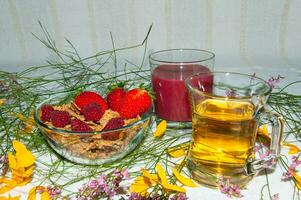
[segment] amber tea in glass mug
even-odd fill
[[[249,181],[251,177],[262,169],[267,166],[273,168],[279,152],[281,136],[283,131],[283,122],[282,117],[265,109],[265,105],[268,97],[271,91],[271,87],[262,79],[244,74],[224,72],[197,73],[186,80],[186,85],[189,91],[190,100],[192,112],[192,139],[188,159],[188,168],[196,180],[211,186],[216,186],[218,177],[230,178],[232,183],[244,185]],[[270,154],[263,160],[256,160],[254,152],[254,148],[258,126],[264,123],[271,123],[272,127]],[[211,90],[204,90],[202,83],[207,77],[212,77],[213,81]]]

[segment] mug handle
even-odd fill
[[[282,116],[277,113],[265,109],[258,116],[260,125],[265,124],[271,124],[272,128],[272,131],[270,136],[271,138],[269,149],[269,155],[262,159],[255,160],[251,162],[248,162],[245,168],[246,174],[248,175],[252,175],[257,173],[264,169],[274,169],[280,152],[282,135],[284,130],[284,121]]]

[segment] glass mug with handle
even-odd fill
[[[187,166],[191,173],[194,179],[209,186],[217,187],[217,182],[220,177],[229,178],[231,182],[243,186],[255,175],[263,169],[274,167],[280,150],[280,144],[283,131],[283,120],[281,116],[266,109],[266,103],[272,88],[262,79],[256,77],[238,73],[224,72],[210,72],[193,75],[186,79],[186,86],[189,92],[192,116],[192,139],[189,151]],[[268,156],[263,159],[256,159],[254,149],[258,127],[263,124],[269,124],[272,126],[272,130]],[[213,84],[211,88],[204,87],[203,81],[211,79]]]

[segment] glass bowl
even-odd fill
[[[61,105],[68,102],[68,95],[60,95],[50,99],[48,99],[37,106],[35,110],[34,117],[36,123],[48,143],[58,154],[71,161],[80,164],[97,165],[112,162],[125,156],[135,149],[135,148],[142,140],[147,132],[146,130],[150,122],[153,109],[151,107],[149,111],[142,115],[140,119],[118,129],[107,131],[97,131],[84,133],[82,132],[75,132],[50,126],[43,122],[40,118],[40,112],[41,106],[45,104],[56,105]],[[119,135],[117,140],[109,139],[117,136],[115,135]]]

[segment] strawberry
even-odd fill
[[[128,91],[123,98],[121,107],[119,113],[121,117],[129,119],[130,118],[134,118],[148,111],[151,106],[151,98],[149,94],[146,90],[138,88]]]
[[[98,103],[101,108],[103,114],[108,107],[107,103],[104,98],[100,95],[94,92],[90,91],[85,91],[81,93],[75,98],[75,104],[81,109],[85,106],[91,103]]]
[[[123,88],[117,87],[118,88],[114,88],[107,96],[107,101],[108,105],[111,110],[119,112],[117,111],[119,111],[121,107],[122,99],[126,93],[124,89]]]

